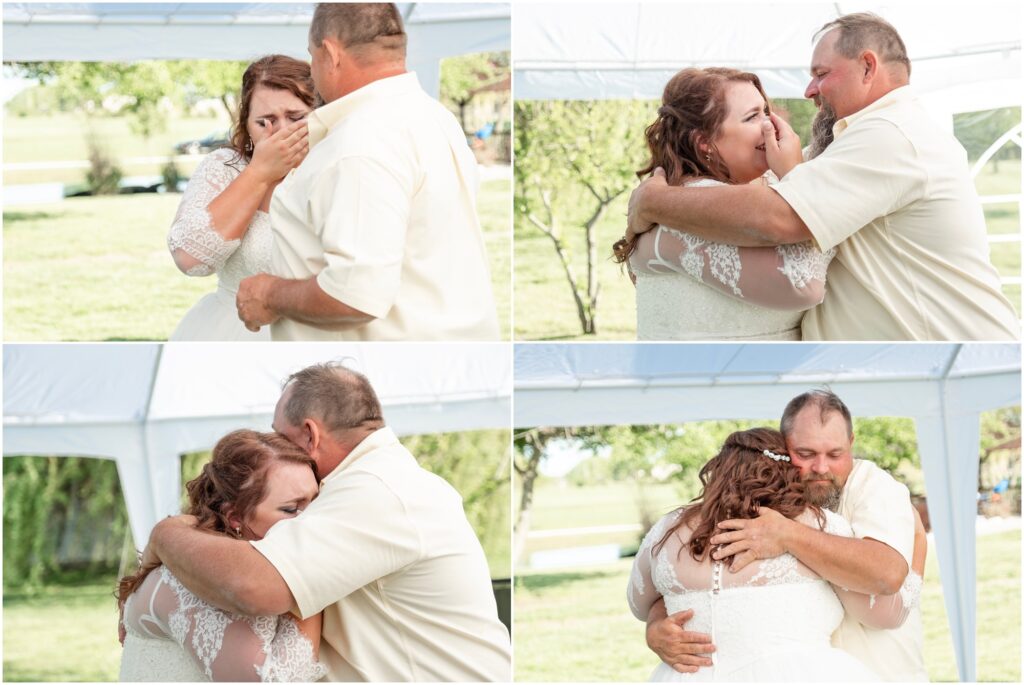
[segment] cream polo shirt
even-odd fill
[[[445,481],[421,468],[388,427],[368,435],[322,482],[320,494],[299,517],[278,522],[263,540],[252,543],[278,570],[290,588],[303,618],[324,610],[320,659],[329,668],[328,680],[365,681],[507,681],[511,680],[510,635],[498,617],[487,562],[477,537],[466,518],[459,493]]]
[[[838,512],[850,522],[856,537],[875,539],[893,548],[905,558],[909,567],[912,561],[914,544],[914,517],[908,489],[872,462],[858,459],[854,461],[854,466],[844,487]],[[923,658],[923,630],[919,606],[912,609],[903,625],[890,631],[865,627],[848,614],[832,636],[833,645],[850,653],[887,681],[928,681]]]
[[[333,331],[282,318],[270,328],[274,340],[498,340],[499,332],[484,241],[476,214],[477,164],[453,115],[422,90],[413,72],[378,80],[314,111],[309,117],[310,152],[302,164],[282,181],[273,194],[270,213],[276,241],[271,268],[276,276],[294,279],[316,278],[321,289],[331,297],[375,317],[370,323],[351,330]]]
[[[1019,325],[1013,307],[1001,292],[998,274],[990,261],[983,213],[968,171],[966,152],[953,136],[933,123],[909,87],[900,87],[834,125],[835,140],[819,157],[797,166],[773,187],[802,218],[822,251],[838,246],[838,253],[828,269],[825,301],[804,316],[801,329],[805,340],[1019,340]]]

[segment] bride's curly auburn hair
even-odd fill
[[[732,183],[729,172],[714,144],[728,112],[726,99],[727,87],[733,83],[750,83],[756,88],[770,109],[770,102],[756,74],[735,69],[734,68],[689,68],[681,70],[666,84],[656,120],[644,131],[651,156],[646,166],[636,172],[638,178],[643,178],[659,167],[664,168],[668,185],[681,185],[687,178],[706,177],[726,183]],[[621,239],[613,245],[613,258],[616,263],[624,263],[635,249],[638,236],[629,241]],[[706,153],[700,150],[701,143],[709,147]]]
[[[717,524],[728,519],[756,519],[758,507],[771,508],[788,518],[796,517],[809,507],[817,514],[823,527],[824,519],[819,508],[808,503],[805,497],[805,486],[801,478],[800,470],[789,462],[775,460],[763,454],[765,449],[780,455],[788,455],[784,438],[780,432],[767,428],[755,428],[730,434],[719,453],[705,464],[698,475],[703,486],[701,494],[691,504],[681,508],[682,514],[676,524],[669,529],[655,547],[657,553],[682,525],[693,529],[688,545],[691,556],[700,563],[710,555],[710,538],[719,532]]]
[[[263,433],[251,430],[237,430],[221,438],[213,449],[210,461],[205,464],[200,474],[185,485],[190,504],[184,512],[197,518],[196,529],[237,537],[228,519],[246,521],[267,495],[267,478],[270,466],[278,461],[306,464],[317,478],[316,462],[299,447],[278,433]],[[122,604],[142,583],[155,566],[145,566],[119,580],[116,596]]]
[[[236,161],[243,159],[251,162],[253,151],[253,142],[247,127],[253,94],[258,87],[289,91],[311,109],[317,105],[317,98],[311,75],[311,68],[308,63],[285,55],[275,54],[262,57],[251,63],[243,73],[237,118],[233,123],[230,138],[229,146],[236,154]]]

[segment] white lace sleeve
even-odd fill
[[[802,311],[821,303],[824,297],[827,267],[834,255],[834,250],[822,253],[809,242],[773,247],[741,247],[713,242],[663,225],[642,235],[629,262],[630,269],[636,272],[685,274],[727,295],[769,309]],[[694,186],[722,185],[706,179],[689,185]]]
[[[671,525],[677,521],[679,512],[674,512],[659,520],[646,534],[636,554],[627,589],[627,601],[634,616],[641,621],[646,621],[651,607],[662,595],[655,582],[656,560],[660,556],[655,554],[654,547],[659,545]]]
[[[868,595],[851,591],[834,584],[833,588],[847,612],[865,626],[878,629],[892,629],[901,626],[909,615],[911,609],[919,604],[922,579],[911,570],[906,577],[900,591],[892,595]],[[854,537],[853,529],[846,518],[825,509],[826,521],[825,532],[845,537]]]
[[[315,681],[326,675],[326,668],[316,661],[312,644],[298,629],[294,621],[288,616],[247,617],[220,610],[203,601],[182,585],[165,566],[152,573],[132,597],[132,602],[126,606],[125,623],[127,629],[143,632],[149,636],[170,638],[179,645],[209,679],[215,681]]]
[[[208,206],[238,176],[239,171],[225,164],[235,155],[231,149],[220,149],[209,154],[202,160],[189,180],[167,238],[168,247],[179,269],[190,276],[206,276],[217,272],[240,245],[240,239],[224,240],[213,228]]]

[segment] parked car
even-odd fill
[[[229,144],[228,131],[218,131],[212,133],[201,139],[181,142],[174,146],[175,151],[180,154],[205,154],[225,146]]]

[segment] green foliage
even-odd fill
[[[510,53],[506,52],[476,53],[453,57],[442,60],[440,70],[440,98],[442,102],[453,106],[458,110],[460,124],[465,130],[465,109],[480,89],[493,84],[507,77],[510,69]]]
[[[813,101],[805,99],[777,99],[772,101],[773,111],[783,115],[805,145],[811,141],[811,123],[817,111]]]
[[[128,527],[127,518],[115,463],[107,460],[83,458],[46,457],[5,457],[3,461],[3,585],[33,591],[66,568],[84,567],[90,570],[117,568]]]
[[[448,481],[462,496],[467,517],[480,539],[488,559],[492,577],[507,578],[511,576],[511,556],[509,535],[510,519],[510,438],[508,430],[482,430],[465,432],[419,435],[402,438],[402,442],[418,460],[423,467]]]
[[[611,246],[597,243],[595,230],[612,203],[636,184],[636,173],[648,155],[643,132],[653,117],[653,104],[646,101],[516,101],[514,111],[515,127],[515,218],[517,226],[527,222],[551,240],[574,299],[583,334],[595,334],[600,286],[596,264],[609,256]],[[566,226],[572,231],[582,230],[585,236],[584,257],[585,277],[576,274],[580,262],[571,252],[573,242],[566,233]]]
[[[37,79],[53,89],[61,111],[79,111],[89,114],[116,113],[127,114],[133,130],[146,137],[166,128],[168,105],[185,109],[204,97],[219,98],[229,112],[234,113],[236,94],[239,90],[246,63],[205,60],[144,60],[130,63],[108,62],[49,62],[11,63],[16,74]]]
[[[93,195],[113,195],[118,193],[123,175],[122,171],[105,147],[94,135],[88,139],[89,149],[89,168],[86,174],[86,182]]]
[[[1014,126],[1021,123],[1021,107],[1007,107],[999,109],[957,114],[953,116],[954,126],[954,134],[964,147],[970,160],[976,160],[1000,137]],[[1021,146],[1006,143],[993,158],[996,162],[1001,159],[1021,159]]]

